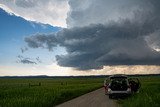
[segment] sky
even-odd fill
[[[130,74],[160,74],[160,16],[159,10],[160,8],[160,0],[108,0],[44,0],[0,0],[0,76],[20,76],[37,75],[60,76],[92,75]]]

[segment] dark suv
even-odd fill
[[[104,84],[105,88],[105,94],[108,94],[110,99],[111,98],[114,96],[125,95],[129,95],[134,92],[137,92],[140,87],[140,83],[138,79],[136,78],[131,78],[127,79],[129,78],[125,75],[112,75],[114,76],[110,76],[109,79],[105,80]]]

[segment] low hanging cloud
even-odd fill
[[[57,55],[56,58],[57,63],[61,66],[68,67],[72,67],[76,69],[82,70],[97,69],[101,69],[107,65],[160,65],[160,53],[156,50],[160,47],[158,42],[160,38],[158,38],[160,27],[160,15],[159,11],[160,7],[160,0],[149,1],[151,0],[142,0],[140,3],[142,7],[136,7],[136,4],[139,3],[138,0],[136,0],[135,4],[131,4],[131,0],[127,2],[128,3],[127,7],[123,8],[121,7],[126,5],[125,0],[121,0],[123,1],[121,5],[118,9],[128,9],[132,11],[126,11],[126,17],[121,17],[117,20],[109,20],[105,23],[99,21],[102,20],[100,14],[98,19],[92,21],[88,23],[87,21],[90,20],[91,16],[94,18],[94,14],[90,14],[89,18],[86,18],[86,25],[84,20],[84,24],[77,26],[76,25],[81,22],[81,18],[75,16],[74,13],[78,14],[81,13],[82,17],[86,15],[87,17],[87,11],[82,10],[85,9],[94,8],[93,5],[86,4],[86,7],[76,7],[76,3],[81,3],[70,0],[71,11],[68,15],[68,22],[69,28],[65,28],[60,31],[56,33],[50,34],[36,34],[25,38],[25,41],[30,48],[45,48],[50,50],[54,50],[54,47],[58,46],[65,47],[67,54],[63,55]],[[101,3],[98,5],[102,7],[107,5],[107,2]],[[128,17],[127,14],[132,14],[131,17]],[[129,8],[130,4],[133,9]],[[111,12],[108,16],[112,15]],[[110,2],[112,5],[114,3]],[[76,8],[78,10],[75,12]],[[102,11],[105,13],[105,10]],[[156,49],[154,48],[156,45]],[[155,39],[151,38],[157,38]]]
[[[29,47],[33,48],[37,48],[41,47],[42,48],[47,48],[50,52],[54,46],[55,47],[56,47],[58,43],[56,38],[55,38],[54,34],[35,34],[35,35],[28,38],[28,37],[25,38],[25,42],[27,42]]]

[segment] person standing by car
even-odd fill
[[[104,82],[104,87],[106,96],[108,91],[108,84],[109,86],[108,81],[108,79],[105,79]]]

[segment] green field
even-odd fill
[[[141,81],[141,85],[142,85],[140,90],[139,93],[137,93],[126,99],[122,100],[119,101],[119,102],[122,106],[123,107],[160,107],[160,76],[151,76],[149,77],[139,77],[140,81]]]
[[[98,88],[102,87],[104,78],[7,78],[0,78],[0,107],[53,107],[53,106],[76,97],[94,90]]]
[[[105,78],[92,78],[89,77],[85,78],[0,78],[0,107],[49,107],[53,107],[53,106],[61,103],[76,97],[94,90],[98,88],[102,87],[104,79]],[[142,85],[140,90],[139,93],[136,93],[130,97],[126,99],[120,100],[117,102],[123,107],[160,107],[160,76],[148,76],[144,77],[139,77],[140,80]]]

